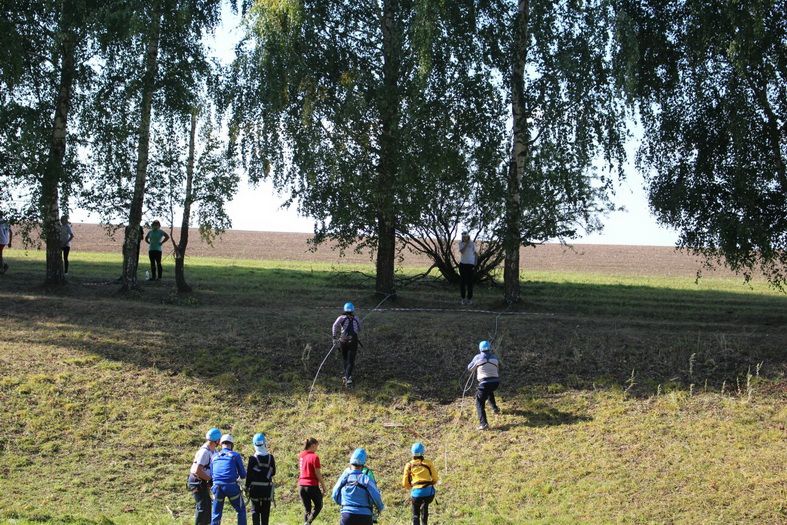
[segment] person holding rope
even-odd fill
[[[352,454],[350,460],[350,467],[343,472],[337,481],[332,492],[332,498],[341,508],[341,525],[372,525],[374,507],[380,513],[384,510],[384,505],[378,488],[374,479],[368,475],[362,472],[367,459],[366,449],[358,448]]]
[[[211,507],[210,486],[212,483],[211,468],[211,459],[217,448],[221,437],[221,431],[216,428],[212,428],[207,432],[205,437],[206,441],[199,449],[195,455],[188,478],[187,485],[195,501],[195,525],[209,525],[211,517]]]
[[[494,392],[499,386],[499,374],[500,362],[498,357],[494,354],[490,341],[483,341],[479,343],[479,352],[467,366],[467,371],[475,372],[478,383],[476,395],[476,409],[479,420],[478,430],[485,430],[489,429],[485,408],[486,401],[488,400],[493,411],[496,415],[500,412],[495,399]]]
[[[354,316],[355,308],[352,302],[347,302],[344,306],[344,313],[337,318],[333,324],[332,329],[332,336],[335,344],[338,344],[342,354],[343,362],[343,383],[350,389],[353,385],[353,380],[352,376],[359,342],[358,335],[361,330],[361,321]]]
[[[276,473],[276,466],[274,456],[267,450],[267,440],[265,434],[258,433],[253,436],[252,442],[255,452],[248,460],[247,473],[245,488],[251,503],[251,513],[253,525],[269,525],[271,503],[274,499],[274,492],[273,477]]]
[[[404,468],[402,484],[405,489],[410,489],[412,505],[412,525],[428,525],[429,505],[433,500],[435,495],[434,485],[438,482],[438,472],[432,461],[424,459],[425,448],[422,443],[416,442],[411,446],[412,459]]]
[[[213,483],[212,490],[214,498],[212,509],[211,525],[220,525],[222,517],[225,499],[229,499],[231,504],[237,513],[237,525],[246,525],[247,521],[245,504],[238,480],[246,478],[246,472],[241,455],[233,450],[235,441],[231,435],[225,433],[219,441],[223,449],[212,457],[212,464]]]

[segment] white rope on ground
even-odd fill
[[[335,340],[332,346],[325,356],[320,365],[315,375],[309,391],[307,402],[307,409],[309,408],[312,396],[313,390],[321,370],[328,358],[330,356],[337,346],[337,342]],[[365,320],[371,313],[375,311],[387,300],[395,294],[388,294],[371,310],[360,320],[360,323],[363,324]]]

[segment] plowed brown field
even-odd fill
[[[547,244],[522,250],[522,268],[533,271],[549,271],[582,272],[619,275],[681,276],[692,277],[703,267],[700,259],[670,247],[609,245],[576,245],[568,247],[557,244]],[[365,263],[371,262],[371,255],[368,250],[361,253],[347,251],[342,259],[336,249],[328,245],[321,246],[315,251],[311,251],[308,242],[310,234],[229,230],[210,246],[202,241],[197,230],[191,229],[190,234],[189,256],[199,256],[250,259],[302,261]],[[105,252],[120,252],[123,234],[122,229],[111,235],[100,225],[78,223],[73,225],[75,238],[72,244],[72,251]],[[428,265],[427,257],[404,252],[404,264],[412,268]],[[708,271],[703,269],[703,275],[731,276],[731,272],[724,270]],[[165,255],[171,252],[171,244],[165,250]],[[179,236],[179,228],[174,231]]]

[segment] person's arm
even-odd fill
[[[379,514],[383,511],[385,506],[382,500],[382,498],[374,480],[370,480],[370,481],[367,487],[372,498],[375,507],[377,507]]]
[[[192,473],[201,480],[206,481],[210,481],[211,477],[207,470],[205,466],[198,464],[195,469],[192,469]]]
[[[319,468],[315,468],[315,475],[318,481],[320,487],[323,493],[326,493],[326,490],[323,477],[322,478],[321,469]]]
[[[235,457],[236,462],[238,470],[239,476],[241,479],[245,479],[247,477],[247,473],[244,467],[243,461],[241,456],[239,455],[241,454],[236,454]]]
[[[161,243],[163,244],[166,243],[169,239],[170,238],[166,232],[162,232],[163,236]]]
[[[69,228],[69,237],[67,242],[65,243],[67,244],[71,242],[74,238],[73,230],[70,225]]]
[[[463,241],[460,241],[458,247],[459,245],[459,252],[463,254],[468,244]]]
[[[337,505],[341,505],[341,494],[342,482],[344,477],[342,474],[339,478],[333,488],[331,496],[333,500]]]
[[[467,370],[471,370],[477,366],[478,356],[475,356],[472,361],[468,364],[467,369]]]
[[[412,487],[410,479],[410,463],[408,462],[404,469],[402,480],[402,484],[403,488],[407,489],[411,489]]]
[[[341,325],[341,320],[342,316],[339,316],[335,321],[332,326],[332,339],[336,339],[338,336],[338,332],[340,331]]]
[[[275,459],[273,455],[274,454],[270,454],[271,462],[271,477],[275,476],[276,474],[276,468]]]
[[[150,244],[150,236],[151,232],[149,230],[147,234],[146,234],[144,239],[146,243]]]

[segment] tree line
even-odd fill
[[[39,225],[47,248],[46,283],[64,283],[57,228],[60,212],[72,203],[98,214],[104,222],[124,223],[123,289],[136,288],[139,227],[146,213],[172,218],[183,209],[181,239],[173,240],[179,290],[188,290],[182,271],[192,221],[210,238],[231,225],[225,209],[245,173],[251,184],[270,179],[302,213],[315,219],[314,240],[372,248],[376,261],[376,291],[394,293],[397,249],[403,247],[427,254],[445,279],[456,279],[452,241],[461,225],[472,230],[481,244],[479,265],[488,272],[502,264],[505,301],[519,300],[520,247],[554,239],[568,240],[601,227],[600,217],[611,209],[615,182],[622,178],[631,123],[638,123],[644,136],[636,161],[646,177],[651,207],[660,222],[680,230],[680,245],[746,275],[762,270],[776,286],[783,282],[787,265],[787,90],[787,6],[785,2],[613,0],[564,1],[502,0],[43,0],[3,0],[0,21],[0,209],[15,220]],[[229,65],[212,59],[205,40],[219,28],[226,9],[242,17],[244,34]]]

